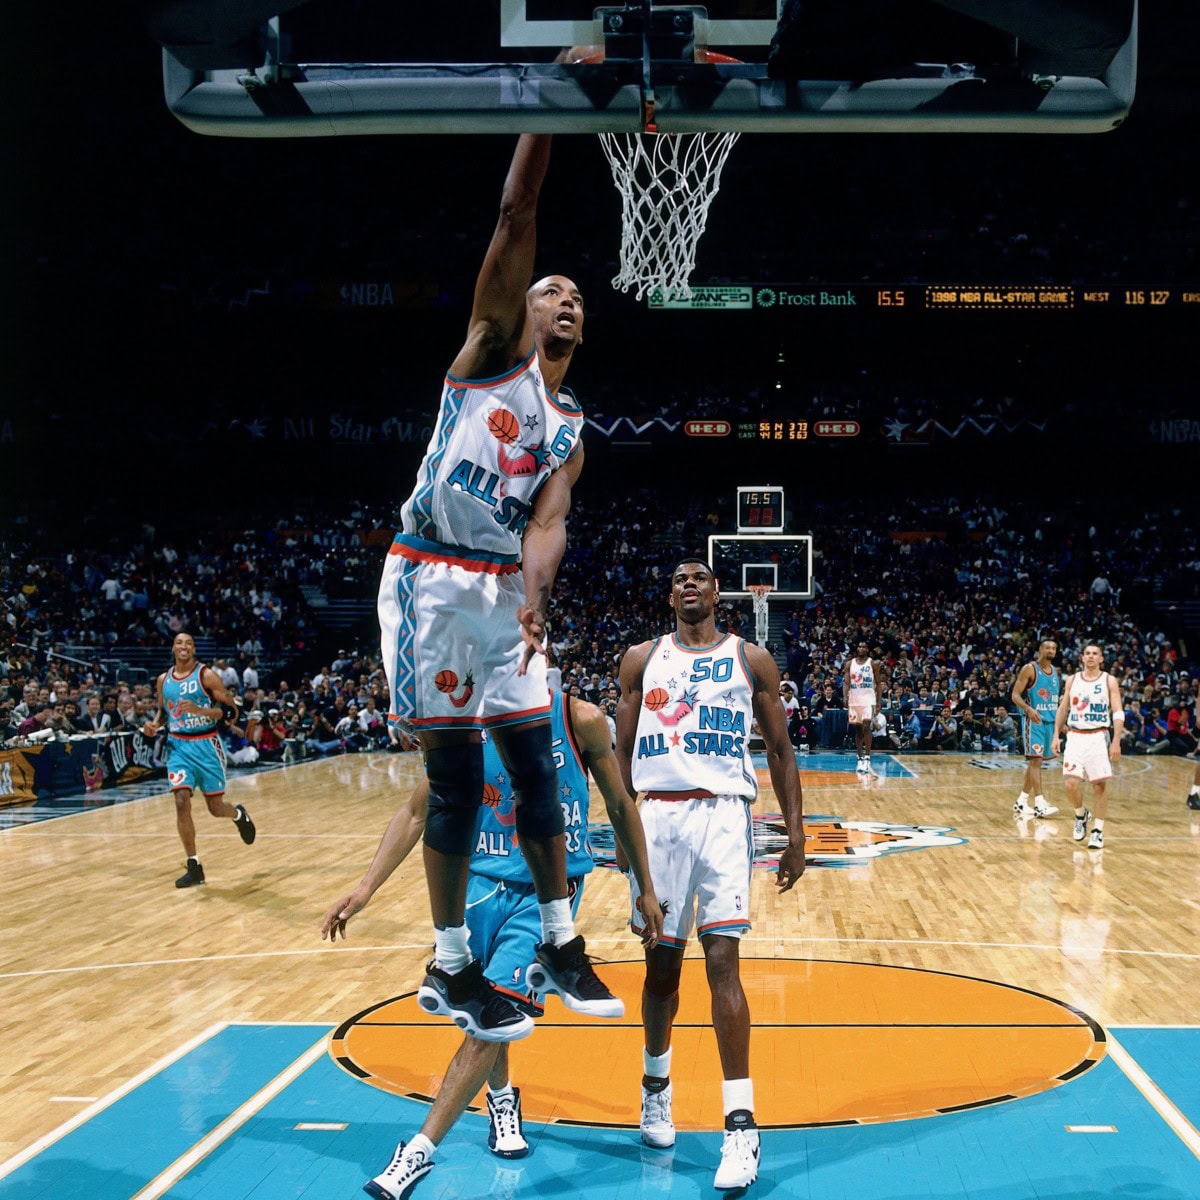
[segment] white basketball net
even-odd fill
[[[614,184],[622,198],[622,223],[621,268],[612,285],[626,292],[635,287],[638,300],[654,289],[661,289],[664,296],[691,297],[689,279],[695,265],[697,243],[705,229],[709,207],[718,190],[722,168],[741,132],[662,134],[603,133],[598,136],[612,171]]]

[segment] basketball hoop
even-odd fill
[[[691,298],[690,276],[694,268],[698,241],[706,227],[709,206],[717,193],[725,161],[741,132],[658,133],[652,99],[645,107],[642,133],[599,133],[599,139],[622,202],[622,237],[619,274],[612,279],[613,287],[627,292],[634,288],[637,300],[657,288],[665,297]],[[704,64],[735,63],[741,60],[711,51],[697,50],[696,61]],[[603,62],[603,51],[576,60],[585,63]]]
[[[751,594],[755,619],[755,639],[758,644],[765,645],[769,636],[769,594],[775,590],[773,585],[767,584],[753,584],[747,586],[746,590]]]

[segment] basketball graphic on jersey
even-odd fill
[[[444,693],[452,693],[458,686],[458,676],[454,671],[447,669],[443,669],[436,674],[434,682],[438,690]]]
[[[492,435],[504,444],[510,445],[515,442],[519,434],[520,426],[517,417],[508,408],[500,407],[490,413],[487,419],[488,428]]]
[[[1089,701],[1086,697],[1073,694],[1070,699],[1072,708],[1076,713],[1081,714],[1087,711],[1089,707]]]
[[[654,688],[644,697],[644,704],[649,710],[657,712],[663,708],[669,703],[670,699],[669,693],[664,688]]]
[[[499,789],[490,783],[483,784],[482,799],[482,803],[487,806],[493,808],[497,807],[501,802],[503,797]]]

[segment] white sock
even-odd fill
[[[1104,819],[1096,819],[1093,823],[1094,830],[1103,831],[1104,823]]]
[[[1190,790],[1189,795],[1200,795],[1200,785],[1193,785]]]
[[[671,1049],[669,1046],[664,1053],[656,1056],[651,1054],[647,1049],[643,1049],[644,1074],[651,1078],[669,1078],[671,1063]]]
[[[449,974],[456,974],[464,969],[470,962],[472,957],[470,952],[468,934],[465,924],[452,927],[435,926],[435,941],[434,958],[436,965]]]
[[[1042,806],[1046,805],[1045,797],[1041,794],[1035,795],[1034,801],[1035,807]]]
[[[406,1145],[406,1152],[409,1153],[423,1152],[427,1158],[432,1156],[436,1148],[434,1143],[424,1134],[418,1133]]]
[[[722,1084],[723,1111],[726,1116],[737,1110],[744,1110],[754,1113],[753,1081],[747,1077],[743,1079],[724,1080]]]
[[[1024,791],[1021,791],[1018,797],[1017,801],[1019,804],[1026,805],[1030,797],[1028,793]]]
[[[1080,807],[1073,810],[1076,817],[1082,818],[1087,810],[1085,807]]]
[[[510,1081],[498,1089],[494,1089],[488,1083],[488,1094],[494,1099],[500,1099],[514,1096],[514,1090]]]
[[[542,927],[542,939],[544,944],[561,945],[572,940],[575,936],[575,929],[569,899],[564,898],[538,904]]]

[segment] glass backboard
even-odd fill
[[[708,539],[709,562],[719,583],[722,596],[730,599],[747,598],[751,586],[766,585],[772,587],[771,599],[805,599],[813,597],[812,558],[812,535],[766,535],[738,534],[734,535],[710,535]]]

